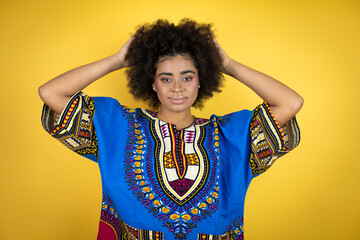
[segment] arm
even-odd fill
[[[285,125],[301,108],[303,104],[303,98],[290,88],[273,78],[246,66],[230,58],[220,46],[214,38],[213,39],[217,46],[223,62],[222,70],[224,73],[233,77],[250,88],[268,104],[275,118],[280,126]]]
[[[119,52],[106,58],[71,70],[58,76],[39,87],[39,94],[44,103],[57,113],[60,114],[73,94],[83,89],[98,79],[113,71],[129,66],[125,59],[128,49],[136,34],[123,45]]]

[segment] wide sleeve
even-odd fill
[[[266,171],[276,160],[296,147],[300,141],[300,131],[295,116],[286,124],[282,127],[279,126],[270,109],[266,102],[256,108],[253,112],[250,124],[250,130],[251,152],[249,162],[252,173],[254,177]]]
[[[56,114],[54,111],[44,104],[41,118],[43,127],[50,135],[58,140],[68,148],[77,153],[86,157],[91,160],[97,162],[98,156],[98,147],[96,134],[93,119],[95,111],[94,100],[90,97],[82,92],[78,92],[70,99],[63,111],[60,115]]]

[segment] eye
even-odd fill
[[[160,80],[163,82],[170,82],[172,80],[169,78],[161,78]]]
[[[190,76],[186,76],[186,78],[185,76],[183,80],[186,81],[190,81],[194,78]]]

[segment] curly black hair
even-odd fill
[[[188,54],[193,59],[195,66],[198,70],[199,80],[201,88],[199,89],[197,98],[192,107],[201,109],[204,105],[204,101],[213,96],[213,92],[219,92],[222,85],[223,75],[220,69],[221,63],[221,59],[216,46],[212,39],[213,35],[211,28],[212,24],[201,24],[186,18],[180,21],[178,25],[161,19],[151,24],[146,24],[139,27],[134,40],[129,48],[126,59],[131,67],[126,70],[130,92],[135,98],[146,102],[155,109],[159,108],[160,102],[152,87],[157,66],[159,59],[165,56],[172,56]]]

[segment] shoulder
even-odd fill
[[[109,97],[93,97],[95,104],[96,108],[106,108],[115,107],[119,105],[120,105],[119,101],[116,99]]]
[[[95,115],[109,116],[121,114],[124,117],[128,115],[133,115],[136,111],[137,113],[137,109],[128,107],[121,104],[117,99],[110,97],[93,97],[95,105]]]
[[[248,110],[240,110],[240,111],[229,113],[225,115],[221,116],[219,116],[215,114],[211,115],[210,120],[213,124],[220,126],[218,127],[223,127],[228,128],[226,127],[241,126],[249,126],[250,120],[253,113],[252,111]]]

